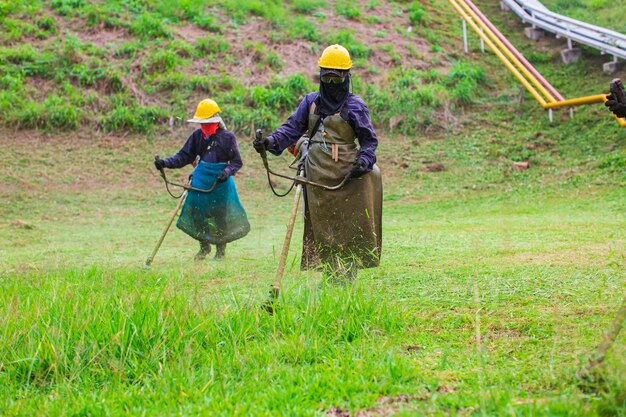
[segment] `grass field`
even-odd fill
[[[181,132],[148,142],[139,138],[105,138],[95,141],[75,136],[55,141],[38,134],[13,139],[2,151],[2,159],[13,157],[20,169],[2,168],[5,180],[0,237],[3,243],[1,292],[0,403],[4,415],[114,415],[126,413],[145,415],[337,415],[344,410],[382,415],[624,415],[626,340],[622,333],[601,372],[606,380],[589,392],[579,389],[576,376],[613,318],[624,292],[624,135],[609,121],[589,129],[589,135],[571,138],[597,116],[592,111],[553,129],[543,121],[533,124],[497,112],[489,115],[491,122],[510,123],[517,133],[483,140],[494,128],[480,128],[480,120],[463,132],[431,137],[386,137],[380,145],[381,165],[385,173],[384,254],[381,268],[362,271],[354,287],[325,286],[318,273],[298,272],[299,239],[294,239],[280,311],[272,318],[260,309],[274,273],[291,199],[277,200],[264,187],[258,158],[242,143],[246,167],[236,181],[253,226],[250,236],[229,246],[227,261],[192,263],[196,243],[174,229],[148,272],[141,268],[174,204],[163,192],[149,162],[151,153],[175,151]],[[511,172],[509,154],[522,139],[533,162],[529,171]],[[435,158],[448,168],[432,174],[423,167]],[[393,168],[399,146],[408,169]]]
[[[63,30],[80,32],[92,22],[129,38],[112,65],[118,69],[137,61],[173,67],[146,77],[144,71],[133,72],[120,91],[114,93],[98,83],[84,86],[65,64],[22,67],[45,69],[47,74],[21,73],[14,61],[0,61],[0,122],[0,180],[0,416],[60,415],[375,416],[626,416],[626,333],[620,334],[593,384],[582,384],[577,376],[609,327],[626,293],[626,129],[620,129],[602,106],[577,109],[573,120],[557,111],[554,126],[490,54],[480,54],[476,37],[470,37],[472,53],[460,57],[460,25],[444,2],[286,2],[264,9],[259,2],[220,1],[214,13],[233,12],[231,26],[222,34],[208,14],[194,20],[183,12],[191,2],[88,2],[62,0],[11,9],[26,2],[0,3],[0,18],[27,21],[46,31],[45,15],[54,17],[60,43],[40,45],[47,59],[72,39]],[[273,65],[280,84],[227,85],[219,92],[226,122],[236,128],[245,166],[235,179],[253,229],[247,237],[228,246],[225,261],[192,262],[197,243],[173,228],[149,270],[141,268],[174,206],[151,163],[154,154],[173,154],[191,131],[189,126],[167,126],[167,116],[184,113],[214,80],[201,77],[188,89],[179,89],[194,77],[190,57],[154,56],[180,47],[178,32],[196,24],[220,38],[195,45],[223,58],[231,47],[242,57],[228,36],[234,26],[241,32],[271,23],[275,36],[291,36],[284,21],[321,18],[319,12],[339,15],[347,25],[367,25],[375,33],[411,22],[416,29],[409,42],[428,41],[411,65],[430,63],[433,68],[372,68],[381,56],[392,58],[397,51],[378,44],[359,63],[358,92],[366,98],[380,137],[378,154],[384,182],[383,253],[381,267],[362,271],[353,286],[324,284],[320,273],[299,271],[301,219],[294,234],[280,306],[274,317],[261,310],[276,269],[292,199],[277,199],[269,192],[259,159],[250,146],[250,127],[270,111],[276,120],[264,121],[269,129],[297,103],[298,95],[315,85],[307,76],[278,65],[268,54],[294,40],[271,39],[258,54]],[[587,54],[582,62],[565,68],[558,61],[562,40],[526,41],[516,17],[499,12],[498,3],[478,2],[515,44],[567,98],[606,91],[609,78],[601,72],[602,57]],[[0,29],[4,58],[20,48],[15,36],[29,26],[13,23]],[[39,94],[63,97],[56,109],[80,108],[81,113],[52,113],[34,105]],[[160,36],[143,36],[139,28],[155,30],[154,18],[171,14]],[[97,50],[114,50],[115,40],[81,57],[83,64],[96,65]],[[39,131],[15,122],[21,117],[36,117]],[[103,120],[138,123],[106,129]],[[389,12],[389,20],[370,19],[376,9]],[[529,170],[513,171],[512,162],[529,161]],[[159,114],[150,113],[150,101],[158,99]],[[275,158],[270,163],[282,169],[287,159]],[[244,69],[255,75],[264,72],[253,65]],[[597,17],[604,8],[585,8]],[[218,79],[228,82],[239,79],[231,74]],[[116,8],[118,15],[106,13],[105,6]],[[188,170],[170,173],[183,179]],[[74,119],[77,125],[53,124]]]
[[[609,28],[622,33],[626,33],[626,23],[623,18],[626,14],[626,5],[605,0],[545,0],[541,2],[551,10],[582,21]]]

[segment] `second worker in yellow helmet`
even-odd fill
[[[380,258],[382,241],[382,185],[380,171],[375,164],[378,141],[367,106],[360,97],[350,92],[350,71],[352,63],[348,50],[340,45],[331,45],[319,56],[320,78],[319,91],[308,94],[285,123],[267,137],[253,143],[258,152],[264,148],[277,155],[300,139],[305,134],[309,136],[308,145],[300,151],[306,155],[304,162],[305,175],[308,180],[333,187],[349,174],[351,179],[339,190],[329,191],[310,185],[305,185],[305,200],[302,269],[322,266],[328,277],[354,279],[358,269],[378,266]]]
[[[195,260],[203,260],[211,251],[211,243],[216,246],[216,259],[225,257],[226,244],[243,237],[249,232],[250,228],[246,213],[240,202],[232,176],[236,174],[243,164],[234,134],[227,130],[220,115],[221,110],[215,101],[206,98],[198,104],[193,118],[186,120],[190,123],[199,124],[200,127],[193,132],[179,152],[167,158],[155,161],[156,169],[171,168],[181,168],[192,163],[200,156],[199,164],[194,168],[191,187],[208,191],[216,183],[215,189],[209,193],[190,190],[176,225],[187,234],[200,242],[200,251],[195,255]]]

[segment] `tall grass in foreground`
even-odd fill
[[[283,389],[298,391],[298,382],[292,381],[327,366],[343,368],[346,373],[355,356],[363,355],[362,346],[372,344],[372,354],[383,357],[379,363],[361,363],[377,375],[376,390],[388,391],[398,379],[406,378],[402,362],[397,359],[388,364],[389,351],[376,347],[381,336],[400,332],[408,319],[407,310],[395,308],[358,287],[300,287],[283,299],[275,315],[271,317],[260,307],[260,299],[243,299],[236,296],[214,296],[174,285],[162,285],[160,279],[127,271],[111,273],[95,269],[23,276],[5,286],[0,301],[4,313],[0,318],[0,393],[1,403],[29,392],[52,393],[91,390],[106,397],[109,389],[124,391],[141,387],[150,398],[170,395],[199,398],[205,395],[214,409],[237,411],[237,402],[222,403],[224,396],[240,395],[248,398],[248,408],[258,401],[254,386],[271,382],[258,380],[267,377]],[[32,282],[33,286],[22,286],[24,280]],[[79,401],[72,406],[80,408],[83,402]]]
[[[597,411],[582,402],[576,390],[572,354],[592,345],[596,332],[571,333],[590,318],[575,318],[567,326],[548,312],[569,300],[574,306],[604,292],[596,279],[566,294],[557,291],[552,277],[563,276],[565,289],[580,278],[567,270],[544,270],[545,279],[539,279],[540,270],[512,269],[494,275],[485,270],[478,275],[464,267],[452,271],[425,271],[421,278],[387,276],[379,283],[366,278],[354,286],[337,287],[307,280],[288,288],[274,317],[260,308],[262,294],[208,291],[198,280],[128,269],[112,270],[93,268],[42,273],[34,272],[2,277],[0,329],[0,406],[8,415],[45,414],[95,415],[123,413],[153,415],[167,413],[227,415],[322,415],[334,405],[349,409],[366,409],[386,399],[410,398],[391,407],[401,415],[415,415],[416,410],[444,416],[451,413],[496,415],[512,406],[523,415],[572,415],[580,406],[591,416]],[[609,414],[621,409],[620,380],[609,366],[599,399]],[[609,270],[604,284],[613,289],[621,286]],[[481,286],[481,305],[474,303],[472,290]],[[391,299],[386,292],[404,295]],[[593,272],[583,270],[581,278]]]

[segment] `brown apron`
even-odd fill
[[[304,225],[303,250],[301,268],[306,269],[317,267],[322,264],[336,264],[336,261],[353,263],[360,268],[377,267],[380,261],[382,238],[382,183],[379,169],[375,164],[373,170],[359,178],[350,179],[341,189],[332,191],[313,186],[305,186]],[[308,180],[330,186],[334,186],[341,182],[356,161],[358,151],[355,132],[349,124],[338,113],[324,118],[315,135],[311,138],[305,165],[305,175]],[[314,113],[316,104],[312,104],[309,116],[309,131],[312,131],[320,116]]]

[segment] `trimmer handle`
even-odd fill
[[[262,142],[263,140],[263,136],[262,131],[261,129],[257,129],[255,132],[255,142]],[[260,152],[259,152],[265,164],[266,158],[266,149],[264,148],[262,148]]]
[[[165,173],[163,169],[164,168],[159,168],[159,171],[163,179],[165,180]],[[161,159],[159,155],[157,154],[155,154],[154,159],[155,162],[160,160]]]

